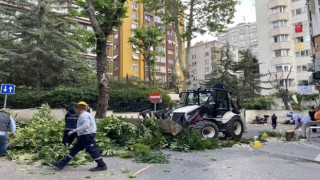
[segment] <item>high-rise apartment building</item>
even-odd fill
[[[320,90],[320,0],[307,0],[307,2],[309,9],[311,24],[311,34],[313,54],[314,66],[313,81],[316,89],[319,90]]]
[[[191,81],[189,87],[189,89],[196,89],[202,87],[203,81],[204,81],[209,78],[210,75],[213,69],[212,68],[213,62],[221,58],[221,49],[226,43],[214,40],[215,41],[204,42],[200,42],[191,47],[190,55],[189,60],[190,58],[190,64],[189,64],[191,75]],[[233,59],[234,61],[238,61],[239,59],[238,47],[236,46],[230,45],[230,50],[232,51]]]
[[[135,1],[128,1],[128,5],[127,18],[124,19],[121,27],[119,27],[113,36],[113,76],[115,79],[126,78],[137,80],[141,80],[148,81],[148,73],[145,62],[142,55],[137,50],[133,45],[128,42],[129,37],[133,36],[133,30],[138,27],[142,26],[144,24],[148,25],[153,26],[157,25],[161,27],[165,33],[165,41],[158,47],[156,47],[158,51],[164,52],[164,56],[158,56],[156,59],[156,71],[155,76],[157,80],[163,83],[167,83],[171,82],[172,78],[171,73],[176,72],[180,80],[183,80],[183,75],[179,65],[179,63],[176,59],[177,55],[176,37],[174,31],[170,26],[171,25],[166,26],[161,18],[152,13],[145,11],[143,4],[138,3]],[[165,9],[160,9],[160,11],[165,11]]]
[[[258,58],[260,65],[260,73],[267,75],[261,77],[261,86],[269,89],[261,89],[261,95],[271,95],[278,91],[268,82],[279,82],[279,85],[283,87],[287,86],[289,91],[296,92],[311,93],[315,91],[309,85],[309,78],[312,73],[307,70],[311,70],[310,65],[312,57],[310,31],[308,15],[308,7],[305,0],[256,0],[258,49],[259,54]]]
[[[238,46],[240,50],[249,49],[251,50],[254,55],[258,57],[258,53],[257,48],[258,44],[257,33],[257,28],[256,23],[241,23],[233,27],[229,28],[228,28],[227,32],[223,33],[219,33],[216,35],[218,39],[218,41],[231,43],[229,44],[233,45]]]

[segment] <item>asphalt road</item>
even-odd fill
[[[211,150],[189,153],[184,153],[167,150],[162,151],[170,156],[170,164],[163,164],[159,165],[151,164],[134,163],[129,159],[122,159],[115,157],[108,157],[104,158],[108,166],[108,170],[103,172],[89,172],[88,169],[96,164],[94,163],[89,163],[76,168],[68,166],[63,171],[55,171],[52,167],[37,165],[27,165],[9,161],[5,159],[0,159],[0,176],[2,180],[27,179],[65,179],[69,180],[88,179],[99,179],[122,180],[130,179],[149,180],[206,180],[210,179],[217,180],[231,180],[235,179],[240,180],[280,180],[285,179],[292,180],[319,179],[319,164],[314,162],[305,161],[300,159],[291,158],[287,156],[275,155],[264,152],[258,149],[254,149],[247,145],[239,145],[232,148],[228,148],[217,150]],[[256,135],[260,130],[271,130],[271,126],[260,125],[256,126],[248,125],[249,132],[244,136],[248,137]],[[293,126],[283,126],[280,128],[293,128]]]

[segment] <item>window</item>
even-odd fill
[[[205,63],[206,65],[209,64],[209,60],[207,59],[205,59]]]
[[[205,67],[205,72],[209,72],[209,67]]]
[[[135,54],[133,54],[132,57],[133,60],[139,60],[139,56]]]
[[[132,3],[132,9],[137,10],[138,10],[138,6],[137,3]]]
[[[299,51],[295,52],[296,57],[306,57],[310,55],[311,55],[311,50],[301,50],[303,51]]]
[[[174,51],[172,50],[168,50],[168,54],[169,54],[173,55],[174,53]]]
[[[132,66],[132,70],[134,71],[138,71],[138,65],[134,64]]]
[[[175,42],[171,40],[167,40],[168,44],[171,45],[175,45]]]
[[[165,57],[161,56],[157,56],[156,61],[156,62],[165,63]]]
[[[196,55],[192,55],[191,59],[196,59]]]
[[[156,76],[156,79],[159,80],[161,81],[159,82],[166,82],[166,80],[165,76]]]
[[[288,35],[276,35],[278,36],[274,36],[274,42],[283,42],[288,41]]]
[[[148,22],[153,21],[153,16],[149,15],[146,15],[144,16],[146,21]]]
[[[163,24],[164,22],[163,21],[160,17],[156,16],[155,18],[155,22],[160,23],[158,24]]]
[[[132,30],[136,29],[138,26],[138,24],[134,23],[132,23],[132,27],[131,25]]]
[[[114,39],[117,39],[118,37],[118,33],[114,34]]]
[[[292,9],[292,14],[293,16],[303,14],[307,12],[307,6],[303,6],[303,7],[293,10]]]
[[[280,82],[280,86],[287,86],[285,85],[290,86],[291,86],[293,81],[293,79],[281,79]]]
[[[205,52],[204,55],[205,56],[209,56],[210,55],[209,52]]]
[[[307,66],[305,65],[301,65],[303,66],[297,66],[297,72],[301,72],[305,71],[306,73],[307,69]]]
[[[174,31],[171,30],[167,32],[167,35],[174,36]]]
[[[131,16],[133,19],[138,20],[138,15],[136,13],[132,13]]]
[[[277,6],[279,7],[272,8],[272,12],[273,14],[277,13],[281,13],[285,11],[285,7],[283,6]]]
[[[286,25],[286,21],[284,20],[277,20],[279,21],[274,21],[273,24],[273,28],[285,27]]]
[[[276,67],[276,72],[288,72],[290,70],[291,66],[292,65],[279,65],[277,66]]]
[[[285,49],[281,50],[277,50],[273,52],[275,52],[275,57],[281,57],[288,56],[288,54],[289,50],[283,50]]]
[[[294,38],[294,42],[297,43],[304,42],[304,40],[303,36],[298,37]]]
[[[174,60],[173,59],[169,59],[168,62],[170,64],[174,64]]]
[[[165,67],[161,66],[156,66],[156,72],[160,72],[165,73],[166,72]]]
[[[165,48],[161,46],[158,46],[156,49],[156,51],[161,52],[165,52]]]

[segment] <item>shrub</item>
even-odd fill
[[[40,107],[43,103],[47,103],[53,108],[66,108],[70,107],[75,103],[79,101],[86,101],[91,107],[95,109],[95,106],[98,100],[98,91],[96,87],[61,87],[48,91],[42,91],[38,92],[33,89],[24,89],[18,88],[15,95],[8,96],[7,105],[8,107],[18,109],[27,108],[31,108]],[[173,104],[170,99],[165,90],[159,88],[146,86],[138,86],[131,84],[124,85],[122,84],[119,88],[115,87],[111,88],[109,96],[109,105],[108,109],[111,109],[118,112],[138,112],[149,109],[153,109],[153,104],[149,101],[148,97],[151,92],[158,92],[163,95],[162,102],[157,104],[157,110],[162,109],[166,107],[172,107]],[[4,96],[0,96],[0,101],[4,101]]]

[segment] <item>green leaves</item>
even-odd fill
[[[142,25],[142,26],[135,29],[133,37],[130,37],[128,42],[132,43],[143,56],[147,64],[148,72],[152,73],[148,73],[149,83],[152,86],[154,86],[155,76],[154,78],[155,68],[155,61],[157,56],[164,56],[164,51],[162,51],[158,50],[159,46],[160,46],[164,39],[164,34],[162,30],[159,27],[155,26]]]
[[[1,80],[6,81],[10,81],[18,86],[35,87],[39,90],[51,88],[63,84],[75,84],[84,79],[78,77],[77,72],[81,71],[82,76],[90,73],[94,71],[82,71],[79,69],[90,66],[82,61],[82,54],[88,46],[87,40],[88,36],[84,29],[78,25],[76,21],[71,18],[66,14],[57,13],[52,10],[53,3],[58,6],[59,2],[55,0],[39,0],[37,4],[19,1],[12,1],[14,6],[26,6],[29,8],[15,8],[16,14],[13,13],[11,9],[4,6],[0,8],[0,14],[4,14],[4,18],[0,17],[0,29],[4,30],[0,35],[0,52],[2,52],[0,56],[0,72],[6,72],[5,76],[1,76]]]

